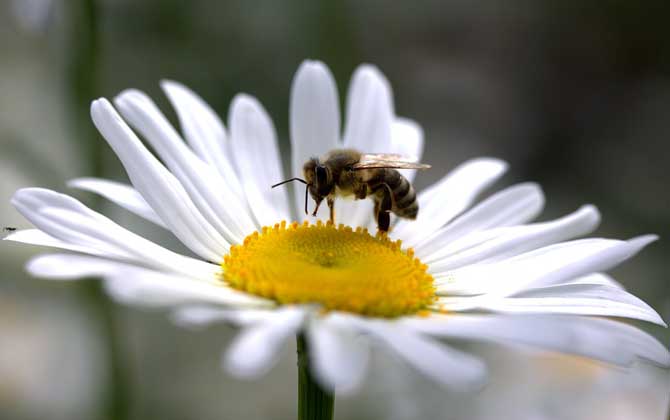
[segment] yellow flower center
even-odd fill
[[[371,236],[366,229],[352,229],[343,225],[336,227],[330,223],[324,224],[318,221],[316,225],[283,222],[272,227],[267,227],[246,237],[243,244],[231,247],[229,255],[224,256],[223,269],[223,278],[231,287],[285,304],[294,303],[318,303],[326,310],[347,311],[371,316],[388,317],[417,313],[435,302],[435,290],[432,276],[426,272],[427,266],[415,257],[412,249],[402,250],[400,241],[392,241],[385,235]]]

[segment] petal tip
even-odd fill
[[[659,235],[653,234],[644,234],[646,235],[641,235],[630,239],[628,242],[636,248],[641,249],[646,246],[660,239]]]
[[[159,86],[164,90],[181,89],[185,88],[185,86],[179,82],[176,81],[171,79],[160,79],[159,82]]]
[[[66,187],[76,189],[82,189],[82,186],[86,185],[88,181],[92,180],[91,178],[81,177],[79,178],[74,178],[66,181],[65,183]]]
[[[320,71],[328,68],[325,63],[317,59],[304,59],[300,65],[297,72],[299,73],[303,71],[311,71],[318,70]]]
[[[129,88],[123,90],[114,97],[113,102],[117,107],[122,108],[140,101],[150,101],[149,97],[143,92],[137,89],[133,88]]]
[[[305,85],[310,86],[314,83],[322,83],[334,87],[335,83],[332,73],[326,64],[317,60],[304,60],[301,64],[295,74],[292,85],[294,90],[299,86]]]

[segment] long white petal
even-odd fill
[[[388,152],[402,155],[414,160],[420,161],[423,154],[424,140],[422,127],[414,121],[406,118],[399,117],[394,120],[392,127],[392,139],[391,146]],[[356,213],[354,210],[347,210],[343,214],[348,215],[357,214],[358,220],[340,220],[340,210],[337,214],[338,223],[342,222],[354,226],[361,226],[366,227],[371,231],[376,231],[377,223],[373,211],[373,203],[371,199],[352,201],[339,200],[336,204],[336,208],[355,206],[360,207]],[[400,173],[411,182],[414,180],[417,170],[399,170]]]
[[[417,161],[421,161],[423,155],[424,145],[424,134],[420,125],[416,122],[407,118],[398,117],[394,121],[392,125],[391,146],[388,153],[396,153]],[[401,170],[400,172],[412,183],[416,175],[417,170]]]
[[[103,98],[93,102],[91,106],[91,116],[97,128],[113,149],[123,164],[133,185],[175,235],[192,251],[204,258],[213,261],[218,261],[228,248],[228,244],[203,216],[195,206],[179,181],[148,151],[107,100]]]
[[[112,298],[123,303],[144,306],[170,306],[186,304],[205,303],[245,308],[254,307],[273,306],[273,302],[234,290],[217,281],[213,271],[207,279],[195,274],[191,277],[162,272],[129,263],[114,261],[102,258],[71,254],[43,254],[31,259],[27,265],[28,271],[35,276],[59,280],[73,280],[91,277],[102,277],[105,282],[105,288]]]
[[[477,358],[448,346],[443,343],[439,343],[398,325],[385,325],[381,323],[370,323],[369,332],[376,337],[380,339],[391,349],[404,360],[424,375],[445,386],[459,390],[469,390],[482,388],[486,380],[487,370],[483,362]]]
[[[358,67],[353,74],[347,95],[346,120],[343,141],[345,148],[354,148],[366,153],[383,153],[388,151],[391,145],[392,137],[392,127],[395,117],[391,88],[385,76],[374,66],[365,64]]]
[[[610,286],[591,284],[576,284],[572,283],[528,289],[508,298],[495,298],[483,301],[477,308],[498,312],[513,313],[544,313],[590,315],[620,317],[643,320],[664,326],[666,325],[658,313],[646,303],[633,295],[619,288]]]
[[[162,227],[167,227],[153,210],[139,192],[129,185],[105,179],[91,178],[78,178],[68,181],[67,185],[72,188],[80,189],[98,194],[131,212],[149,221]]]
[[[89,246],[76,245],[57,239],[38,229],[25,229],[13,233],[2,239],[5,240],[21,243],[55,248],[83,253],[86,254],[102,256],[107,254],[104,252]]]
[[[308,324],[307,335],[310,349],[311,363],[313,363],[316,378],[325,389],[334,390],[339,394],[344,395],[351,394],[360,386],[365,376],[369,359],[369,347],[365,341],[348,330],[332,324],[327,317],[323,319],[316,318]]]
[[[313,157],[319,157],[330,150],[340,147],[340,120],[339,101],[335,82],[331,72],[321,61],[303,61],[292,82],[289,113],[290,119],[291,161],[291,173],[289,177],[303,177],[302,167],[307,160]],[[302,220],[306,218],[303,211],[304,189],[295,187],[294,199],[298,220]],[[327,215],[327,209],[323,209],[319,213]]]
[[[210,303],[234,307],[252,307],[273,306],[272,302],[219,285],[153,271],[133,269],[134,270],[122,270],[110,274],[105,277],[105,289],[114,299],[124,304],[144,306],[169,307],[188,304]]]
[[[617,265],[634,255],[658,237],[651,235],[646,235],[626,241],[603,239],[583,239],[552,245],[495,263],[473,265],[454,270],[442,276],[435,277],[439,292],[445,294],[476,294],[487,293],[491,296],[505,297],[532,287],[539,287],[562,283],[593,272],[604,271]]]
[[[374,202],[369,198],[362,200],[354,200],[349,197],[335,200],[335,219],[336,223],[343,223],[349,226],[356,227],[367,227],[372,232],[377,231],[377,222],[374,216]],[[328,215],[325,211],[324,220],[327,220]],[[327,206],[321,206],[327,208]]]
[[[522,183],[507,188],[494,194],[456,218],[445,226],[438,230],[419,242],[415,247],[416,254],[421,256],[423,262],[430,262],[441,256],[460,251],[466,248],[478,244],[471,241],[462,241],[467,235],[485,230],[499,227],[512,226],[530,221],[540,213],[545,203],[544,195],[539,185],[532,183]]]
[[[280,350],[288,338],[293,336],[301,328],[305,315],[305,309],[296,307],[284,307],[276,311],[274,316],[266,322],[248,327],[238,334],[226,353],[224,360],[224,367],[234,376],[242,378],[256,378],[264,374],[271,369],[278,359]]]
[[[418,195],[419,209],[417,220],[413,221],[399,220],[392,232],[393,236],[401,238],[407,246],[412,246],[435,231],[451,220],[472,204],[480,192],[490,185],[506,171],[507,164],[501,160],[489,158],[480,158],[463,163],[448,174],[440,181]]]
[[[343,144],[345,148],[352,148],[367,153],[387,153],[393,149],[392,135],[395,118],[391,88],[386,78],[375,66],[367,65],[362,65],[357,68],[352,77],[347,96],[347,106],[346,123],[343,136]],[[339,200],[337,214],[337,221],[353,226],[367,226],[373,215],[371,200],[359,201]]]
[[[126,90],[115,98],[115,102],[121,113],[132,126],[139,131],[155,150],[182,185],[197,208],[208,222],[216,229],[217,236],[221,234],[227,243],[238,243],[256,228],[248,214],[247,208],[227,182],[215,169],[200,159],[188,148],[174,128],[150,98],[142,92],[135,90]]]
[[[287,192],[284,188],[271,189],[271,186],[284,179],[280,156],[274,127],[270,118],[260,103],[254,98],[248,95],[240,94],[233,99],[229,113],[229,125],[231,132],[231,144],[235,159],[236,166],[248,200],[249,206],[259,224],[263,226],[272,225],[282,220],[290,220],[290,211]]]
[[[219,307],[207,306],[185,306],[176,309],[172,314],[172,318],[175,323],[180,326],[194,329],[203,328],[211,324],[218,323],[227,323],[238,327],[251,325],[267,321],[275,315],[275,309],[258,309],[254,308],[248,309],[223,309]]]
[[[26,269],[32,276],[56,280],[77,280],[89,277],[103,277],[108,274],[117,270],[127,269],[132,266],[127,263],[107,259],[74,254],[41,254],[29,260],[26,265]]]
[[[241,198],[245,195],[238,179],[230,156],[226,151],[229,144],[225,128],[219,117],[203,99],[187,87],[175,81],[163,80],[161,86],[177,113],[184,136],[193,150],[203,161],[208,163],[219,172],[229,186]]]
[[[425,337],[400,323],[393,321],[369,320],[346,314],[335,314],[330,316],[334,325],[340,325],[345,328],[355,329],[368,334],[380,341],[387,348],[391,350],[420,372],[435,381],[450,388],[458,390],[470,390],[479,388],[484,384],[487,374],[486,368],[483,362],[477,358],[448,346]]]
[[[528,251],[590,233],[596,228],[600,220],[600,214],[594,206],[587,205],[569,215],[553,221],[506,228],[507,232],[491,240],[449,256],[437,259],[430,264],[430,273],[439,274],[470,264],[502,260]]]
[[[588,357],[619,365],[630,365],[637,355],[662,365],[670,365],[670,355],[663,345],[644,331],[617,321],[577,316],[555,315],[536,315],[531,317],[516,315],[490,315],[459,314],[455,315],[437,315],[426,318],[415,318],[401,321],[401,324],[418,332],[445,338],[463,339],[492,342],[509,345],[522,345]]]
[[[123,228],[106,217],[88,208],[74,198],[48,190],[35,188],[17,190],[11,202],[23,216],[46,234],[66,243],[85,248],[81,252],[94,253],[108,257],[128,261],[162,270],[193,276],[210,276],[215,265],[177,254]],[[97,252],[88,252],[87,249],[92,249]]]
[[[613,287],[625,290],[625,287],[619,282],[609,275],[602,273],[593,273],[588,275],[579,277],[570,281],[563,283],[564,284],[595,284]]]

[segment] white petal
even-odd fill
[[[197,209],[182,186],[143,145],[105,98],[93,102],[91,106],[91,115],[95,125],[108,142],[123,164],[133,185],[175,235],[192,251],[204,258],[213,261],[218,261],[228,248],[227,244]]]
[[[355,200],[349,197],[345,198],[338,198],[335,203],[335,222],[345,224],[352,227],[366,227],[376,232],[377,227],[377,223],[374,217],[374,203],[371,198],[360,200]],[[323,219],[327,221],[328,212],[324,212]]]
[[[539,313],[587,315],[621,317],[642,320],[665,326],[666,325],[657,312],[643,301],[631,294],[619,288],[608,286],[592,284],[576,284],[572,283],[529,289],[507,298],[495,298],[481,302],[477,307],[482,309],[507,313]]]
[[[597,323],[601,323],[600,328],[618,336],[622,342],[621,346],[636,356],[648,360],[666,368],[670,366],[670,353],[666,347],[653,336],[634,326],[621,322],[605,319],[593,319]]]
[[[51,247],[56,248],[94,255],[104,256],[106,253],[94,248],[87,246],[74,245],[60,240],[37,229],[25,229],[13,233],[5,237],[4,240],[34,245]]]
[[[368,334],[382,342],[387,347],[420,372],[433,380],[450,388],[460,390],[470,390],[481,387],[486,379],[486,368],[482,361],[472,356],[450,347],[427,338],[417,333],[411,328],[407,328],[402,322],[390,321],[372,320],[346,314],[338,313],[330,315],[332,324],[348,329],[355,329]]]
[[[407,246],[412,246],[448,222],[472,204],[479,193],[502,175],[507,167],[506,163],[497,159],[485,158],[479,158],[462,164],[448,174],[440,181],[418,195],[419,209],[417,220],[413,221],[399,220],[393,231],[393,235],[402,239]]]
[[[193,328],[202,328],[214,323],[225,322],[237,326],[248,326],[267,321],[275,315],[275,310],[257,309],[222,309],[217,307],[207,306],[187,306],[176,309],[172,316],[174,322],[182,327]]]
[[[29,260],[26,265],[26,269],[32,276],[57,280],[76,280],[88,277],[102,277],[116,270],[124,269],[130,266],[126,263],[99,258],[73,254],[41,254]]]
[[[115,98],[115,103],[122,114],[133,127],[137,129],[152,146],[170,170],[174,174],[204,217],[215,229],[215,236],[222,236],[225,243],[238,243],[256,228],[248,213],[247,208],[227,182],[216,170],[196,156],[186,145],[176,131],[149,97],[138,90],[126,90]]]
[[[424,143],[424,134],[420,125],[411,119],[403,118],[396,118],[392,125],[391,146],[388,153],[396,153],[417,161],[421,161],[423,155]],[[399,170],[411,183],[414,179],[416,174],[416,170]]]
[[[357,149],[365,153],[384,153],[390,150],[392,126],[395,118],[391,88],[386,78],[375,66],[367,65],[362,65],[357,68],[352,77],[347,95],[346,122],[343,139],[344,147]]]
[[[534,249],[590,233],[596,228],[600,220],[600,215],[595,207],[590,205],[583,207],[571,214],[553,221],[506,228],[507,232],[495,238],[460,252],[440,258],[436,258],[430,265],[430,273],[439,274],[470,264],[502,260]]]
[[[262,106],[256,99],[248,95],[240,94],[233,99],[229,113],[229,125],[231,132],[231,144],[235,159],[236,166],[248,200],[249,206],[259,224],[263,226],[272,225],[282,220],[290,220],[290,211],[287,192],[284,188],[271,189],[271,186],[284,179],[279,151],[274,127],[271,120]]]
[[[66,243],[79,247],[83,247],[82,252],[95,253],[108,257],[128,261],[162,270],[198,277],[211,278],[212,274],[220,270],[219,266],[177,254],[159,246],[123,228],[104,216],[88,208],[74,198],[48,190],[35,188],[17,190],[11,202],[23,216],[46,234]]]
[[[153,210],[138,191],[129,185],[104,179],[90,178],[79,178],[68,181],[67,185],[72,188],[76,188],[95,193],[100,195],[137,215],[162,227],[167,227]]]
[[[584,356],[619,365],[629,365],[639,356],[663,365],[670,365],[670,356],[662,344],[640,329],[616,321],[576,316],[546,315],[527,316],[511,315],[462,315],[435,315],[428,318],[415,318],[401,321],[402,325],[420,332],[439,337],[522,345]]]
[[[425,337],[399,325],[394,325],[382,322],[368,322],[368,332],[381,340],[400,357],[424,375],[441,384],[457,390],[471,390],[481,388],[485,383],[487,374],[486,367],[481,360],[446,345]]]
[[[274,316],[266,322],[248,327],[238,334],[226,353],[224,361],[225,368],[236,377],[245,378],[256,378],[268,372],[279,358],[279,352],[288,338],[293,337],[301,327],[305,316],[305,309],[294,307],[284,307],[276,311]]]
[[[59,280],[70,280],[94,277],[104,277],[106,291],[117,301],[127,304],[146,306],[170,306],[188,303],[209,303],[239,307],[249,307],[272,306],[273,302],[231,289],[218,281],[215,272],[207,279],[196,276],[190,277],[161,272],[136,265],[90,256],[67,254],[45,254],[32,258],[27,265],[28,271],[35,276]]]
[[[646,235],[626,241],[603,239],[585,239],[556,244],[523,254],[510,259],[488,264],[478,264],[457,269],[443,276],[438,276],[436,280],[440,293],[451,294],[469,294],[488,293],[494,296],[502,297],[511,295],[532,287],[539,287],[562,283],[587,274],[612,268],[639,252],[643,247],[658,238],[652,235]]]
[[[230,156],[226,152],[229,143],[224,125],[218,116],[204,100],[187,87],[175,81],[165,80],[160,84],[177,113],[184,136],[193,150],[203,161],[208,163],[220,173],[230,187],[241,199],[245,195],[238,179]]]
[[[308,326],[307,334],[310,350],[311,362],[317,379],[325,389],[334,390],[339,394],[348,395],[356,391],[364,379],[369,359],[369,346],[360,337],[356,337],[351,331],[332,324],[327,317],[323,319],[316,318]]]
[[[393,149],[392,134],[395,118],[391,88],[385,77],[376,67],[369,65],[360,65],[353,74],[347,97],[347,111],[343,142],[343,147],[356,149],[365,153],[387,153]],[[353,226],[368,226],[373,216],[373,205],[370,199],[363,201],[338,200],[337,221]]]
[[[422,256],[422,261],[427,262],[433,261],[436,257],[459,251],[474,244],[462,241],[462,245],[458,244],[459,240],[469,234],[497,227],[512,226],[532,220],[539,214],[544,206],[545,201],[542,189],[535,183],[522,183],[507,188],[491,196],[456,218],[445,226],[418,243],[415,247],[416,254]]]
[[[234,290],[219,283],[207,283],[194,279],[143,269],[136,268],[116,271],[105,276],[105,289],[114,299],[122,303],[132,305],[162,307],[188,304],[209,303],[235,307],[255,307],[272,306],[273,302]]]
[[[420,161],[423,153],[424,140],[422,127],[414,121],[406,118],[396,118],[392,127],[392,143],[388,152],[399,154],[415,161]],[[344,223],[351,226],[359,226],[366,227],[371,231],[376,231],[377,226],[377,222],[374,217],[372,200],[369,199],[361,201],[339,200],[335,203],[338,210],[336,223]],[[414,180],[417,170],[399,170],[400,173],[411,182]],[[354,206],[358,208],[348,208]],[[344,208],[348,209],[340,211]]]
[[[604,273],[593,273],[588,275],[576,278],[576,279],[563,283],[564,284],[598,284],[618,288],[624,290],[626,288],[619,282],[610,276]]]
[[[339,147],[340,141],[340,116],[337,90],[334,79],[329,69],[322,63],[318,61],[305,61],[300,66],[293,80],[291,89],[290,108],[291,165],[292,171],[290,177],[303,177],[302,167],[305,162],[312,157],[318,157],[331,150]],[[303,188],[295,188],[294,200],[299,221],[306,218],[303,211],[304,192]]]

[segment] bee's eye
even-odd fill
[[[317,185],[325,185],[327,182],[327,171],[325,167],[320,165],[315,168],[315,170]]]

